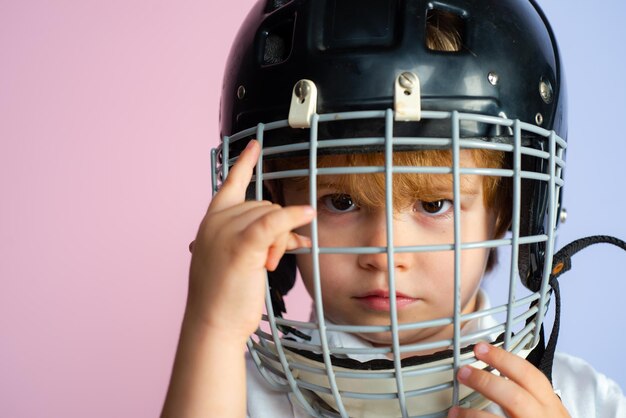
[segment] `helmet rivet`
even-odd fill
[[[543,123],[543,117],[541,113],[537,113],[535,117],[535,121],[538,126],[542,125]]]
[[[295,92],[297,98],[299,99],[300,103],[304,103],[305,100],[309,95],[311,91],[311,87],[308,82],[307,80],[299,80],[295,86],[294,92]]]
[[[492,71],[488,73],[488,80],[491,85],[495,86],[498,84],[499,78],[498,74],[495,72]]]
[[[549,104],[552,102],[553,98],[553,89],[549,81],[547,80],[542,77],[539,84],[539,92],[541,97],[544,102],[544,103]]]
[[[406,89],[404,93],[408,95],[411,94],[411,90],[416,86],[419,81],[417,75],[412,72],[407,71],[400,74],[398,78],[399,83],[402,88]]]
[[[242,85],[240,85],[237,90],[237,96],[240,100],[244,98],[246,93],[245,87]]]
[[[567,219],[568,214],[566,209],[564,208],[563,207],[560,211],[559,216],[559,220],[561,223],[565,223]]]

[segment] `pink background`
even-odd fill
[[[185,299],[189,256],[187,246],[210,199],[209,151],[218,141],[217,113],[224,60],[236,30],[253,1],[88,1],[0,0],[0,322],[0,417],[148,417],[158,415],[166,388]],[[562,228],[561,244],[590,233],[611,233],[625,238],[624,163],[626,136],[623,131],[626,64],[620,56],[625,36],[626,7],[622,0],[603,1],[599,12],[584,2],[555,0],[541,1],[560,39],[570,86],[570,148],[565,203],[571,218]],[[626,369],[623,362],[624,282],[623,266],[626,254],[602,247],[574,258],[574,271],[562,279],[565,304],[560,348],[586,358],[626,386]]]

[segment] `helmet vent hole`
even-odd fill
[[[263,64],[276,64],[281,62],[285,60],[286,56],[285,51],[285,40],[279,36],[274,34],[267,35],[263,56]]]
[[[268,30],[263,30],[261,38],[261,65],[273,65],[281,63],[287,60],[291,52],[294,23],[293,19],[290,19]]]
[[[465,21],[461,15],[450,11],[434,8],[428,10],[426,18],[426,44],[427,48],[433,51],[448,52],[460,52],[464,43]]]

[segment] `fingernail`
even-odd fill
[[[457,378],[460,380],[465,380],[470,376],[471,372],[471,368],[469,366],[465,366],[461,368],[460,368],[458,372],[457,373]]]
[[[459,414],[459,409],[458,407],[454,407],[450,409],[448,414],[448,418],[457,418]]]
[[[252,148],[257,141],[255,140],[250,140],[246,146],[246,149],[248,149]]]
[[[304,214],[309,215],[314,215],[315,213],[315,209],[313,207],[309,206],[305,206],[303,209]]]
[[[479,355],[484,355],[488,353],[490,348],[491,347],[487,344],[485,343],[478,343],[475,347],[475,353]]]

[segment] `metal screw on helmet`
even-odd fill
[[[552,102],[553,98],[553,89],[550,82],[547,80],[543,78],[541,78],[539,85],[539,92],[542,99],[546,104],[550,104]]]
[[[492,71],[488,73],[488,80],[491,85],[495,86],[498,84],[499,78],[499,77],[497,73]]]
[[[415,86],[418,85],[419,81],[417,75],[411,72],[402,72],[398,78],[399,83],[405,90],[404,92],[406,95],[410,95]]]
[[[300,101],[300,103],[304,103],[304,102],[309,95],[311,91],[311,87],[308,81],[306,80],[299,80],[295,87],[295,93],[298,98]]]
[[[563,208],[560,211],[559,215],[559,219],[560,223],[565,223],[567,219],[568,213],[567,214],[567,209]]]
[[[543,123],[543,117],[541,113],[537,113],[535,116],[535,121],[538,126],[542,125]]]
[[[242,99],[245,97],[246,91],[244,86],[242,85],[240,85],[237,90],[237,98],[241,100]]]

